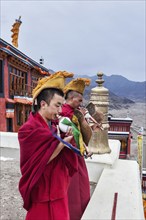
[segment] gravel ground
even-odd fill
[[[0,179],[1,177],[0,190],[0,199],[1,203],[0,208],[1,206],[0,215],[0,219],[3,220],[24,220],[25,218],[26,212],[23,208],[23,203],[20,195],[18,189],[18,184],[21,174],[20,176],[19,167],[19,161],[12,161],[6,160],[8,161],[1,161],[1,172]],[[96,184],[95,183],[91,183],[90,186],[91,196],[96,186]]]
[[[20,195],[18,191],[18,183],[20,178],[19,161],[19,157],[17,157],[13,160],[9,160],[5,161],[1,160],[0,163],[1,167],[0,179],[1,177],[0,188],[0,199],[1,203],[0,208],[0,219],[3,220],[23,220],[25,219],[25,215],[26,213],[22,206],[23,206],[22,200]],[[129,117],[133,118],[133,125],[139,127],[143,126],[145,129],[146,127],[144,123],[145,119],[145,105],[139,103],[132,106],[128,110],[126,109],[115,110],[109,111],[114,117],[126,117],[128,111],[128,113]],[[11,157],[11,155],[10,151],[9,153],[10,155],[5,154],[9,156],[6,157]]]
[[[25,211],[22,206],[23,206],[22,200],[20,195],[18,191],[18,183],[20,178],[19,165],[19,161],[14,160],[12,161],[8,161],[1,161],[1,171],[0,176],[1,180],[0,185],[0,199],[1,203],[0,208],[1,208],[0,213],[0,219],[3,220],[23,220],[25,216]]]

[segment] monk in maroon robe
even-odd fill
[[[18,137],[20,145],[20,165],[22,176],[19,183],[19,190],[23,199],[24,204],[24,208],[28,211],[26,216],[26,220],[69,220],[68,199],[67,193],[70,179],[77,170],[77,155],[69,149],[65,147],[63,143],[59,142],[54,136],[57,132],[56,126],[53,120],[60,111],[61,113],[61,106],[63,102],[63,92],[56,89],[43,89],[37,97],[37,108],[35,109],[35,113],[31,113],[28,120],[20,129],[18,133]],[[65,142],[70,142],[72,139],[72,135],[64,138]]]
[[[78,161],[78,171],[71,179],[68,192],[69,207],[70,217],[71,220],[80,220],[87,205],[90,199],[90,187],[88,174],[85,162],[84,157],[77,157]],[[74,108],[69,104],[64,104],[62,108],[62,112],[61,115],[70,118],[72,121],[74,113]]]
[[[78,157],[78,171],[71,179],[71,180],[68,192],[69,208],[70,216],[70,220],[80,220],[90,199],[90,186],[88,174],[85,162],[84,157]],[[70,118],[73,123],[77,126],[80,133],[79,141],[79,145],[78,147],[82,150],[84,149],[85,143],[81,130],[81,126],[79,121],[75,114],[75,110],[80,108],[83,102],[83,95],[85,87],[85,86],[89,86],[90,82],[91,81],[87,78],[76,78],[78,79],[74,79],[67,84],[64,88],[65,98],[67,103],[63,105],[62,112],[62,116],[65,116]],[[86,149],[87,157],[91,155],[91,153]]]

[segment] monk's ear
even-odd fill
[[[47,104],[44,100],[41,100],[40,105],[40,107],[44,107],[48,105]]]

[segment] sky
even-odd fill
[[[11,44],[11,29],[14,22],[21,16],[22,24],[21,23],[19,34],[18,49],[31,58],[38,62],[41,57],[44,59],[44,66],[55,71],[65,70],[76,74],[93,76],[97,74],[97,72],[102,71],[106,76],[115,75],[121,75],[132,81],[137,81],[141,82],[146,80],[145,51],[145,39],[146,35],[145,28],[146,11],[145,0],[103,0],[85,1],[81,0],[67,1],[48,1],[33,1],[22,0],[16,1],[1,0],[0,27],[1,25],[1,38]]]

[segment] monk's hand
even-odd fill
[[[79,110],[84,116],[86,114],[87,110],[87,109],[83,107],[79,107],[78,111]]]
[[[57,146],[50,158],[48,162],[48,163],[54,159],[61,151],[65,146],[61,141]],[[63,140],[69,143],[72,139],[74,137],[72,136],[67,136],[69,137],[65,137]]]
[[[93,131],[97,131],[101,129],[100,128],[99,124],[95,123],[97,124],[93,124],[91,127],[91,128]]]
[[[73,137],[73,135],[71,135],[66,137],[63,139],[63,140],[69,143],[70,143]]]
[[[73,136],[73,130],[71,126],[68,126],[67,132],[65,134],[66,137],[71,136]]]
[[[84,153],[85,158],[86,158],[90,157],[92,160],[92,157],[91,157],[93,154],[94,153],[90,151],[88,147],[88,146],[85,145],[85,143],[84,143],[85,151],[85,155]]]

